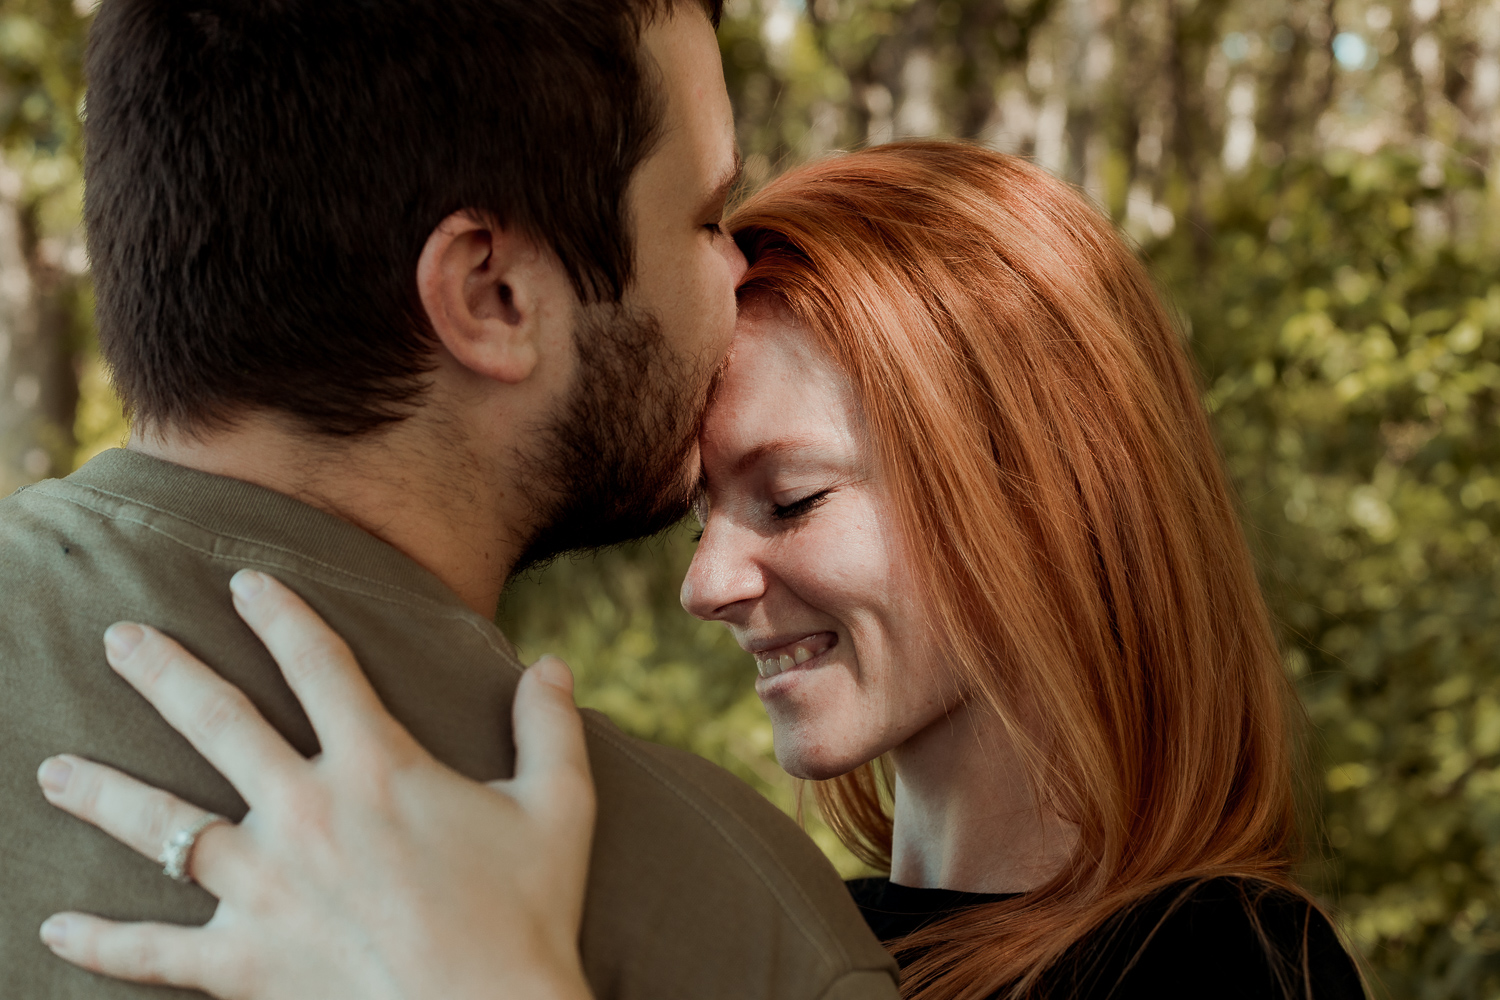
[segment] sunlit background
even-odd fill
[[[1029,157],[1080,187],[1135,239],[1184,318],[1284,637],[1287,669],[1299,680],[1313,727],[1309,882],[1326,896],[1391,998],[1500,998],[1500,413],[1500,1],[1484,0],[731,0],[721,40],[751,185],[832,150],[909,136],[959,135]],[[92,344],[88,266],[79,231],[79,55],[91,5],[73,0],[0,0],[0,491],[72,468],[125,433]],[[563,654],[580,673],[584,699],[639,735],[693,749],[725,765],[791,810],[795,791],[770,756],[770,731],[752,691],[753,665],[722,633],[681,613],[675,594],[693,543],[681,532],[589,559],[562,563],[513,586],[500,617],[525,652]],[[846,872],[854,867],[815,824],[814,831]]]

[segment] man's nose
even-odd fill
[[[721,523],[706,526],[682,585],[679,598],[684,609],[699,619],[735,622],[751,603],[766,593],[766,575],[746,537],[755,538],[754,532],[735,531],[734,526]]]

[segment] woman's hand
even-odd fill
[[[200,989],[226,1000],[552,997],[587,998],[577,947],[594,814],[594,794],[569,672],[559,659],[541,660],[523,675],[515,700],[516,776],[487,786],[469,781],[431,758],[383,708],[348,648],[296,595],[266,574],[242,570],[230,583],[237,610],[272,653],[315,728],[323,753],[309,762],[262,719],[243,694],[157,630],[119,623],[105,636],[109,662],[232,783],[251,808],[241,825],[217,822],[203,830],[189,858],[189,875],[220,900],[214,916],[203,928],[113,922],[77,913],[58,914],[43,924],[42,938],[57,955],[91,970],[122,979]],[[155,860],[168,838],[203,819],[205,811],[99,764],[64,755],[45,762],[38,774],[48,800]]]

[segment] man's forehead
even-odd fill
[[[733,112],[728,96],[716,37],[710,24],[699,14],[686,11],[654,23],[643,32],[642,43],[645,55],[655,63],[665,102],[664,133],[685,129],[692,133],[692,141],[719,146],[726,163],[733,154],[735,139]]]

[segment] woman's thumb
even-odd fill
[[[570,824],[593,822],[594,794],[581,715],[573,700],[573,675],[563,660],[545,655],[525,671],[517,689],[513,710],[513,726],[517,751],[515,776],[510,785],[512,793],[528,811],[544,813],[553,821]]]

